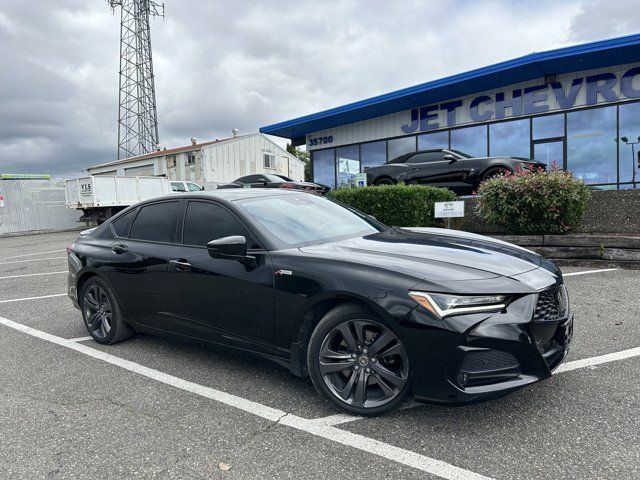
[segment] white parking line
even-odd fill
[[[41,252],[38,252],[26,254],[16,255],[5,257],[0,258],[0,261],[8,259],[18,258],[30,256],[40,255],[45,254],[56,253],[61,252],[66,250],[64,249],[59,249],[55,250]]]
[[[68,294],[66,293],[62,293],[60,294],[56,294],[40,296],[28,297],[18,298],[16,299],[0,300],[0,303],[10,303],[24,301],[43,299],[50,298],[65,296]]]
[[[0,265],[14,264],[18,263],[37,262],[37,261],[54,260],[58,260],[67,259],[67,257],[48,257],[46,258],[41,258],[24,260],[20,260],[5,262],[0,262]]]
[[[37,276],[44,275],[48,275],[61,274],[68,273],[68,271],[63,271],[49,272],[39,273],[23,274],[7,276],[0,277],[0,280],[4,279],[8,279],[19,278]]]
[[[594,357],[587,358],[573,361],[561,364],[553,373],[557,374],[583,368],[595,366],[610,362],[622,360],[634,357],[640,356],[640,347],[630,349]]]
[[[89,336],[84,336],[86,337],[79,337],[70,339],[67,341],[74,342],[82,342],[86,341],[93,340],[93,337]]]
[[[606,269],[601,269],[584,271],[574,272],[567,273],[563,274],[563,277],[573,276],[580,275],[598,273],[614,271],[621,270],[618,268],[608,268]]]
[[[35,337],[70,349],[129,371],[188,392],[210,399],[270,421],[291,427],[298,430],[405,465],[442,478],[452,480],[486,480],[490,478],[436,459],[432,458],[361,435],[310,420],[240,397],[218,390],[191,382],[165,373],[115,356],[73,341],[52,335],[12,321],[0,316],[0,324]]]

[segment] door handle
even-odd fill
[[[128,251],[128,247],[126,245],[122,244],[117,244],[119,245],[113,245],[111,248],[112,252],[116,254],[120,254],[124,253]]]
[[[183,259],[170,259],[168,263],[174,266],[177,270],[186,271],[191,269],[191,264],[185,260]]]

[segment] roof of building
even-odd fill
[[[514,59],[414,86],[294,119],[262,127],[259,132],[300,141],[304,144],[304,136],[309,133],[352,123],[393,113],[423,105],[428,105],[541,77],[628,63],[640,59],[640,33],[627,36],[572,46],[544,52],[538,52]]]
[[[227,138],[187,145],[170,149],[158,150],[145,154],[112,161],[87,167],[86,170],[124,164],[147,159],[153,159],[169,155],[195,151],[207,146],[218,144],[241,139],[245,139],[257,135],[262,135],[258,132]],[[262,136],[282,150],[285,150],[267,137]]]

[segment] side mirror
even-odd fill
[[[247,246],[246,237],[238,235],[236,236],[231,236],[215,239],[207,243],[207,248],[211,257],[216,258],[224,258],[240,260],[247,258]]]
[[[445,154],[444,156],[444,160],[447,161],[449,161],[449,163],[453,163],[457,161],[457,158],[454,156],[450,154]]]

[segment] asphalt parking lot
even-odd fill
[[[66,297],[66,247],[77,235],[72,233],[0,238],[0,478],[15,479],[59,478],[234,478],[243,479],[294,478],[404,478],[495,479],[570,478],[625,479],[640,478],[640,270],[590,271],[586,268],[564,268],[575,318],[574,342],[568,359],[552,378],[489,403],[458,407],[408,404],[397,412],[374,419],[363,419],[338,413],[318,396],[309,381],[292,377],[286,370],[259,358],[210,347],[140,335],[118,345],[104,347],[88,339],[79,313]]]

